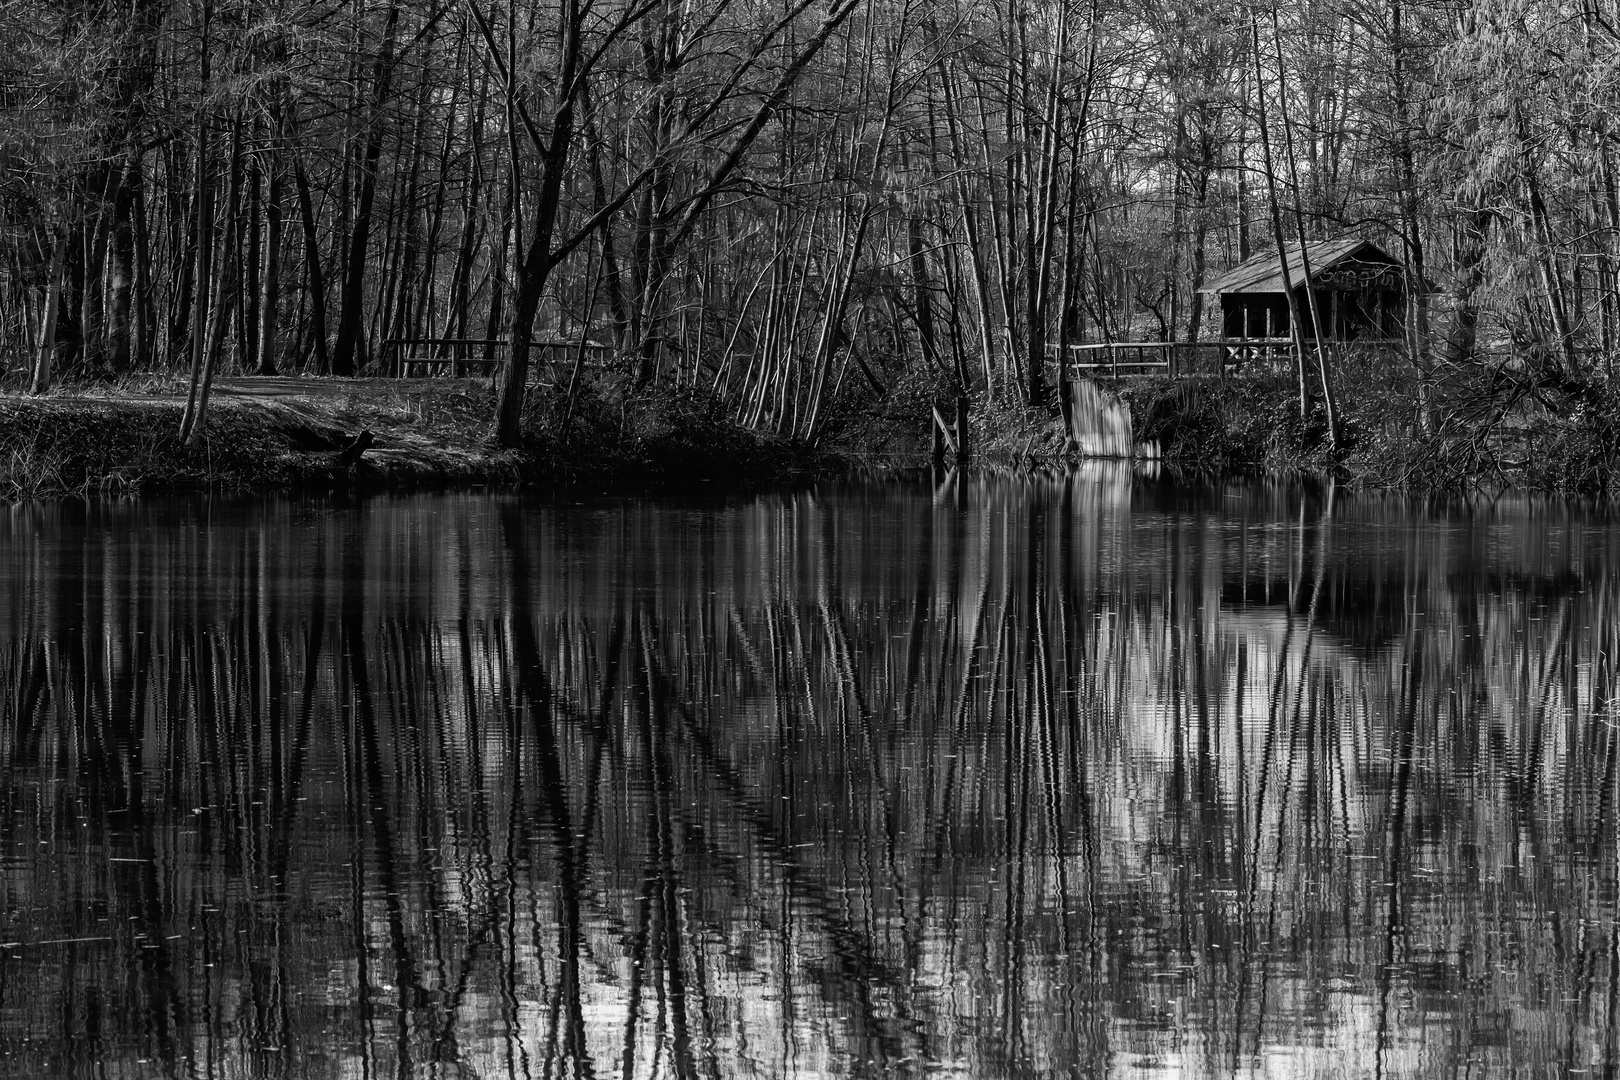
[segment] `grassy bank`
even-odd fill
[[[1157,443],[1163,459],[1196,469],[1223,472],[1263,469],[1278,470],[1328,471],[1335,465],[1322,419],[1309,426],[1301,422],[1295,385],[1286,377],[1231,379],[1225,382],[1160,379],[1134,381],[1119,388],[1131,407],[1137,441]]]
[[[1250,373],[1225,379],[1129,379],[1112,387],[1131,405],[1136,441],[1156,443],[1163,463],[1188,474],[1285,473],[1333,477],[1354,486],[1416,492],[1492,492],[1509,488],[1605,498],[1620,495],[1620,378],[1611,379],[1600,362],[1573,376],[1554,360],[1528,352],[1448,366],[1436,360],[1422,372],[1401,357],[1346,348],[1337,355],[1338,440],[1331,439],[1316,385],[1309,411],[1302,420],[1298,385],[1292,372]],[[987,401],[981,396],[972,401],[970,442],[978,462],[1017,468],[1059,468],[1077,460],[1053,405],[1034,409],[1012,401]],[[888,427],[908,433],[913,456],[925,454],[930,431],[928,396],[940,401],[947,391],[933,385],[906,409],[896,394]]]
[[[485,383],[471,380],[239,380],[223,382],[198,438],[188,447],[178,440],[184,390],[175,380],[147,380],[116,386],[69,387],[41,396],[0,394],[0,500],[188,490],[228,491],[345,488],[403,488],[496,483],[614,488],[779,482],[836,466],[830,454],[740,428],[729,421],[715,401],[690,393],[603,396],[586,388],[570,404],[562,394],[541,388],[530,395],[524,447],[498,450],[486,441],[494,397]],[[355,441],[369,432],[363,453]]]
[[[0,500],[185,490],[250,491],[524,484],[553,488],[641,490],[776,483],[846,471],[857,463],[916,465],[927,462],[934,404],[947,398],[933,382],[897,385],[881,398],[839,401],[816,447],[742,427],[719,400],[696,390],[661,387],[638,395],[609,384],[584,384],[571,401],[557,389],[535,388],[526,407],[524,446],[498,450],[486,440],[494,395],[483,380],[224,379],[198,439],[187,447],[177,437],[184,401],[184,382],[173,376],[63,388],[39,397],[0,387]],[[1371,371],[1349,371],[1341,383],[1341,432],[1337,448],[1330,443],[1320,409],[1301,423],[1296,386],[1287,374],[1226,380],[1134,380],[1117,388],[1132,406],[1138,441],[1156,441],[1166,462],[1198,472],[1298,472],[1331,475],[1370,487],[1436,491],[1510,487],[1606,496],[1620,487],[1620,394],[1606,381],[1555,384],[1476,369],[1423,381]],[[1077,460],[1055,409],[979,399],[972,401],[969,443],[976,463],[1011,468],[1061,468]]]
[[[1291,471],[1330,475],[1363,487],[1418,491],[1499,490],[1509,487],[1570,494],[1607,496],[1620,492],[1620,389],[1600,374],[1579,381],[1521,367],[1479,365],[1453,371],[1435,370],[1420,378],[1410,371],[1350,367],[1339,380],[1339,445],[1331,444],[1320,404],[1314,402],[1309,421],[1302,423],[1297,384],[1288,375],[1209,381],[1145,380],[1120,389],[1132,406],[1137,438],[1158,440],[1166,460],[1213,471]]]

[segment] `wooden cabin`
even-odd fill
[[[1314,291],[1326,338],[1335,341],[1388,341],[1402,339],[1407,307],[1417,290],[1410,288],[1402,265],[1375,244],[1356,237],[1306,244],[1303,259],[1298,242],[1287,246],[1288,282],[1292,285],[1305,337],[1313,337],[1305,268],[1309,265],[1309,287]],[[1206,282],[1199,291],[1218,296],[1223,338],[1229,343],[1247,341],[1278,341],[1291,338],[1290,311],[1281,260],[1274,252],[1256,256]]]
[[[1208,376],[1250,367],[1293,364],[1294,353],[1290,309],[1281,260],[1275,252],[1256,256],[1206,282],[1199,291],[1219,298],[1220,337],[1196,341],[1070,343],[1063,357],[1065,372],[1082,378],[1115,378],[1149,375]],[[1324,321],[1325,339],[1336,342],[1392,343],[1404,341],[1408,305],[1419,301],[1426,289],[1412,287],[1402,264],[1372,242],[1353,237],[1307,244],[1303,259],[1298,242],[1288,246],[1288,281],[1292,285],[1307,341],[1313,337],[1305,267],[1309,263],[1309,285]]]

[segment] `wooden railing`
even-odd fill
[[[1065,368],[1081,376],[1118,378],[1137,376],[1221,376],[1229,366],[1223,342],[1105,342],[1097,343],[1070,344],[1066,347]]]
[[[1273,371],[1293,367],[1296,348],[1291,338],[1254,338],[1250,339],[1221,339],[1199,342],[1118,342],[1071,344],[1067,346],[1064,367],[1068,372],[1087,377],[1126,378],[1136,376],[1203,377],[1223,378],[1227,375],[1243,371]],[[1401,340],[1361,339],[1351,342],[1335,343],[1336,348],[1347,346],[1399,347],[1405,345]]]
[[[500,353],[506,342],[498,339],[438,338],[399,338],[383,342],[383,370],[395,377],[404,378],[441,376],[457,378],[491,374],[502,361]],[[529,343],[531,351],[541,354],[535,360],[546,360],[546,353],[567,355],[582,346],[578,340],[536,340]],[[613,346],[587,341],[583,346],[587,353],[600,357],[613,352]]]

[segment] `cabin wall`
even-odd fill
[[[1353,290],[1316,289],[1315,294],[1317,308],[1328,331],[1328,340],[1344,341],[1400,338],[1403,334],[1406,299],[1401,293],[1385,289]],[[1229,293],[1221,295],[1222,332],[1225,339],[1287,338],[1291,336],[1289,304],[1282,293]],[[1295,290],[1303,336],[1313,336],[1310,298],[1303,287]]]
[[[1342,290],[1319,292],[1319,305],[1323,304],[1323,297],[1326,293],[1326,304],[1321,309],[1332,314],[1331,339],[1341,341],[1401,338],[1406,299],[1399,293],[1382,289],[1370,289],[1360,291]]]
[[[1223,337],[1230,339],[1269,338],[1285,338],[1290,336],[1289,307],[1283,294],[1222,294],[1221,299]]]

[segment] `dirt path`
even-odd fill
[[[405,380],[386,378],[314,378],[283,376],[235,376],[215,378],[210,395],[217,400],[295,403],[301,401],[337,406],[353,401],[402,400],[439,391],[463,391],[481,385],[484,380],[459,379]],[[87,388],[68,393],[52,392],[36,397],[23,391],[0,392],[0,399],[55,401],[114,401],[126,403],[185,403],[189,389],[184,379],[175,379],[173,389]]]
[[[393,392],[403,394],[410,390],[419,390],[428,385],[421,380],[403,380],[387,378],[320,378],[247,376],[215,379],[212,392],[215,396],[267,400],[284,400],[298,398],[341,400],[357,396],[371,396]],[[437,384],[447,385],[472,383],[476,380],[435,380]],[[179,397],[182,401],[185,396],[182,392]]]

